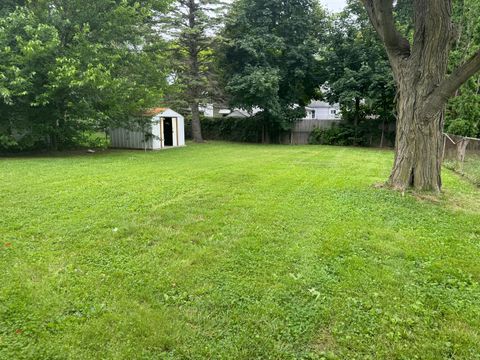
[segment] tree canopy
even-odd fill
[[[433,15],[438,9],[432,0],[362,1],[349,0],[346,8],[340,14],[327,14],[317,0],[282,1],[278,0],[37,0],[5,0],[0,3],[0,149],[64,148],[77,145],[85,134],[117,127],[132,127],[146,108],[157,106],[174,107],[191,119],[194,140],[202,141],[201,108],[212,103],[248,110],[253,114],[264,134],[263,141],[276,141],[276,136],[290,129],[294,122],[305,116],[305,106],[315,99],[340,104],[343,118],[354,134],[353,144],[367,144],[364,128],[383,135],[403,114],[393,102],[412,92],[400,79],[422,74],[416,82],[409,77],[409,84],[422,83],[424,93],[413,103],[423,105],[409,115],[439,116],[437,129],[464,136],[480,136],[480,76],[477,72],[480,44],[480,5],[477,0],[447,1],[439,12],[444,32],[435,30]],[[437,44],[437,56],[430,56],[431,44]],[[427,3],[431,11],[424,12]]]
[[[165,78],[164,53],[158,49],[159,41],[153,39],[155,32],[151,24],[153,11],[163,8],[166,2],[153,0],[143,2],[96,0],[57,0],[30,2],[0,17],[0,101],[0,146],[14,148],[28,148],[49,146],[59,148],[67,146],[86,130],[94,131],[103,129],[114,124],[127,123],[130,116],[155,103],[161,97],[166,84]]]
[[[304,113],[304,107],[310,100],[318,95],[318,89],[321,81],[318,56],[319,43],[325,28],[325,13],[315,0],[301,0],[293,2],[274,0],[237,0],[228,16],[223,34],[225,42],[223,62],[227,92],[231,95],[231,105],[249,110],[260,108],[262,121],[273,129],[285,129],[290,127],[292,122]]]
[[[221,18],[227,7],[227,2],[220,0],[179,0],[172,3],[167,14],[162,19],[162,28],[170,38],[170,61],[172,65],[172,83],[169,94],[169,100],[183,107],[188,107],[192,115],[193,136],[195,141],[199,142],[203,141],[201,130],[199,110],[200,106],[217,99],[221,93],[218,87],[218,72],[216,67],[217,61],[216,51],[218,47],[218,41],[215,35],[221,24]]]
[[[387,55],[374,30],[371,26],[365,9],[356,1],[349,1],[348,5],[340,14],[332,16],[325,41],[321,49],[321,66],[324,82],[323,91],[325,99],[331,103],[340,103],[343,119],[353,124],[356,131],[359,121],[379,126],[373,119],[381,119],[384,129],[389,124],[395,122],[394,109],[395,86]]]
[[[480,74],[476,74],[455,92],[455,96],[451,99],[447,108],[446,131],[453,134],[474,137],[480,137]],[[450,65],[451,69],[455,68],[465,61],[476,51],[480,50],[480,2],[473,0],[463,0],[465,1],[454,2],[454,19],[458,26],[456,41],[450,57]]]

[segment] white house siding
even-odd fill
[[[327,103],[320,101],[314,101],[306,107],[307,114],[306,119],[329,120],[340,120],[339,110],[339,105],[337,104],[331,105]]]
[[[335,119],[335,114],[330,113],[336,109],[332,108],[315,108],[315,119],[323,120],[324,119],[326,120]]]
[[[213,118],[214,116],[214,106],[213,104],[209,104],[203,109],[204,111],[204,116],[207,117]]]

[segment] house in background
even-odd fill
[[[243,109],[235,109],[231,111],[232,112],[225,117],[229,118],[246,118],[251,117],[262,111],[260,108],[253,108],[251,112],[248,111]]]
[[[341,118],[340,108],[339,104],[334,104],[332,105],[328,103],[321,101],[313,101],[306,107],[306,111],[307,115],[306,115],[305,119],[330,120],[340,120]]]
[[[145,125],[139,123],[133,129],[119,128],[110,130],[111,148],[139,149],[150,150],[159,150],[169,148],[185,146],[185,124],[184,117],[171,109],[167,108],[154,108],[145,112],[144,116],[150,119]]]
[[[233,112],[225,106],[221,106],[214,104],[208,104],[200,108],[200,110],[203,114],[206,117],[210,118],[223,117],[227,116]]]
[[[297,145],[308,144],[310,135],[315,128],[328,129],[340,123],[342,120],[339,104],[331,104],[321,101],[312,101],[306,108],[306,115],[304,119],[301,119],[295,123],[289,133],[282,140],[283,143],[295,144]]]
[[[305,107],[306,115],[303,119],[299,119],[293,126],[291,130],[287,131],[280,135],[278,141],[285,144],[308,144],[309,138],[312,131],[316,128],[328,129],[342,121],[341,113],[339,104],[331,104],[321,101],[312,101],[309,105]],[[252,117],[263,109],[255,108],[250,112],[246,110],[237,108],[231,110],[210,104],[202,109],[205,117],[218,117],[235,118],[239,119]],[[263,140],[264,135],[261,136]]]
[[[321,101],[312,101],[309,105],[305,107],[306,113],[304,120],[341,120],[340,108],[338,104],[331,105],[328,103]],[[250,112],[241,108],[229,109],[224,106],[219,106],[212,104],[208,104],[201,109],[205,117],[211,118],[216,117],[244,118],[251,117],[262,110],[259,108],[255,108]]]

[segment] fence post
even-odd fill
[[[463,174],[466,151],[469,141],[467,138],[462,138],[457,144],[457,159],[459,163],[460,166],[460,170]]]
[[[446,147],[447,141],[447,137],[444,133],[443,138],[444,136],[444,143],[442,157],[441,162],[442,164],[445,158]]]

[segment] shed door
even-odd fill
[[[173,138],[173,146],[179,146],[178,135],[178,118],[172,118],[172,122],[173,132],[172,130]]]
[[[166,147],[170,146],[174,146],[173,127],[173,122],[172,118],[165,118],[164,121],[163,132],[164,130],[164,144]]]

